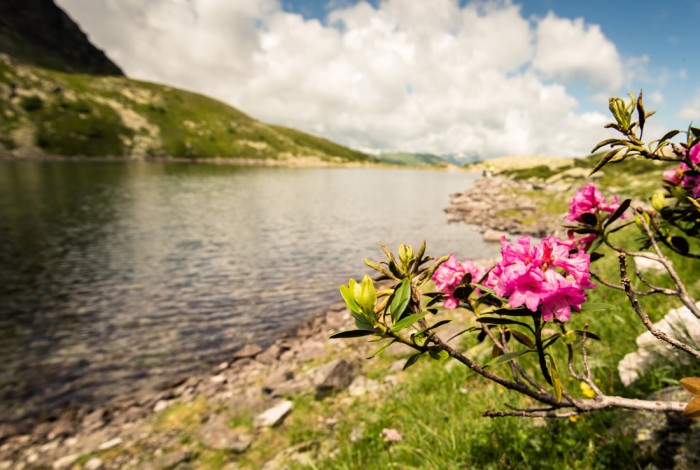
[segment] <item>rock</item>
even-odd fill
[[[117,437],[112,439],[111,439],[102,443],[98,446],[98,450],[103,451],[111,449],[116,447],[122,444],[123,441],[121,437]]]
[[[367,378],[363,376],[358,376],[353,380],[348,389],[349,395],[357,397],[362,396],[369,392],[375,391],[379,388],[379,384],[376,380]]]
[[[226,383],[227,381],[227,379],[225,375],[221,374],[213,376],[212,376],[210,380],[215,383]]]
[[[275,362],[279,358],[283,351],[281,347],[277,344],[274,344],[263,352],[256,356],[257,361],[264,364],[269,365]]]
[[[291,411],[294,404],[290,401],[285,400],[278,403],[257,416],[254,418],[255,426],[259,428],[264,427],[274,427],[282,423],[286,417]]]
[[[103,462],[100,458],[94,457],[89,460],[86,463],[83,468],[85,470],[99,470],[103,468]]]
[[[60,458],[54,461],[52,468],[57,469],[63,469],[70,468],[77,459],[78,459],[79,455],[77,454],[71,454]]]
[[[618,364],[618,372],[624,385],[628,386],[637,379],[658,357],[676,357],[680,360],[687,360],[687,355],[676,350],[669,344],[654,337],[649,330],[637,337],[636,341],[638,348],[637,352],[628,353]],[[700,322],[686,306],[676,309],[671,309],[665,317],[653,326],[672,337],[691,344],[700,344]]]
[[[634,258],[634,266],[641,271],[651,271],[664,272],[665,270],[664,266],[659,261],[649,259],[645,258],[638,257]]]
[[[262,352],[262,348],[255,344],[247,344],[233,354],[233,359],[238,360],[248,358],[253,358]]]
[[[293,395],[303,395],[311,392],[313,387],[309,380],[302,378],[285,381],[278,386],[270,393],[274,397],[283,397]]]
[[[303,363],[312,361],[320,359],[326,356],[327,352],[324,343],[320,341],[313,340],[309,340],[302,343],[298,348],[296,355],[298,361]]]
[[[489,242],[500,242],[501,238],[505,236],[507,240],[508,239],[508,235],[507,233],[490,229],[487,229],[483,234],[482,236],[484,241]]]
[[[261,470],[276,470],[303,467],[304,468],[313,467],[313,453],[318,447],[318,443],[314,441],[310,441],[301,443],[286,449],[276,454],[274,458],[266,463]]]
[[[229,427],[226,419],[221,416],[212,416],[207,423],[198,431],[198,435],[202,443],[207,447],[218,450],[225,450],[240,453],[245,452],[252,445],[253,438],[241,429],[233,429]]]
[[[343,359],[336,359],[315,369],[312,376],[317,398],[322,398],[336,391],[342,390],[348,387],[356,375],[356,366]]]
[[[169,407],[172,403],[171,401],[167,400],[158,400],[154,406],[153,410],[155,413],[159,413],[163,411]]]
[[[18,430],[16,426],[8,423],[0,423],[0,443],[6,439],[10,437],[18,434]]]
[[[150,470],[169,470],[178,466],[179,464],[190,461],[196,454],[190,452],[178,451],[174,451],[160,457],[152,462],[146,467]]]
[[[287,368],[282,368],[274,371],[270,374],[264,383],[262,389],[264,393],[272,394],[274,391],[284,383],[294,378],[294,374],[293,371]]]
[[[223,362],[219,364],[214,368],[214,372],[218,374],[219,373],[229,368],[230,364],[229,362]]]
[[[98,429],[102,427],[106,424],[109,414],[107,410],[103,408],[99,408],[84,416],[81,422],[82,428],[87,431],[93,431]]]
[[[53,425],[50,430],[47,434],[47,439],[54,440],[61,437],[65,437],[76,433],[76,423],[74,422],[72,414],[64,413]]]

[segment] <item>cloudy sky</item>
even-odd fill
[[[658,109],[647,136],[660,136],[667,127],[687,127],[689,120],[700,121],[700,67],[695,59],[700,38],[700,2],[693,0],[580,1],[576,0],[472,1],[448,0],[56,0],[95,42],[132,77],[181,87],[221,99],[260,120],[301,129],[361,150],[398,150],[444,154],[464,152],[484,157],[535,154],[570,156],[586,154],[598,140],[610,136],[601,127],[607,120],[607,97],[644,89],[647,108]]]

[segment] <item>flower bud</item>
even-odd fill
[[[377,298],[376,291],[372,280],[369,275],[365,275],[360,283],[354,285],[354,298],[356,302],[362,310],[364,314],[374,319],[374,308]]]
[[[651,201],[652,206],[656,211],[660,211],[664,208],[665,204],[665,197],[664,193],[660,192],[657,192],[652,196]]]
[[[403,243],[399,245],[398,255],[400,260],[404,266],[408,266],[408,264],[412,261],[414,257],[414,253],[411,245],[404,245]]]

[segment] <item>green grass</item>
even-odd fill
[[[58,72],[29,66],[12,66],[0,59],[0,84],[16,84],[16,96],[11,100],[7,94],[0,95],[0,153],[10,152],[61,155],[145,157],[155,156],[195,158],[283,159],[292,161],[301,158],[334,163],[361,162],[369,163],[376,162],[374,158],[319,137],[288,128],[264,124],[225,104],[202,95],[155,84],[118,77],[103,77]],[[33,143],[11,138],[20,129],[33,135]]]

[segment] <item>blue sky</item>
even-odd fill
[[[700,2],[688,0],[657,1],[481,0],[150,0],[144,3],[114,0],[57,0],[95,42],[131,76],[194,90],[223,100],[261,120],[305,130],[365,151],[396,150],[439,153],[468,153],[488,157],[509,154],[581,155],[607,135],[602,129],[607,117],[607,98],[644,89],[647,107],[659,110],[646,135],[659,136],[670,127],[685,127],[691,119],[700,122],[700,68],[693,59],[700,40]]]

